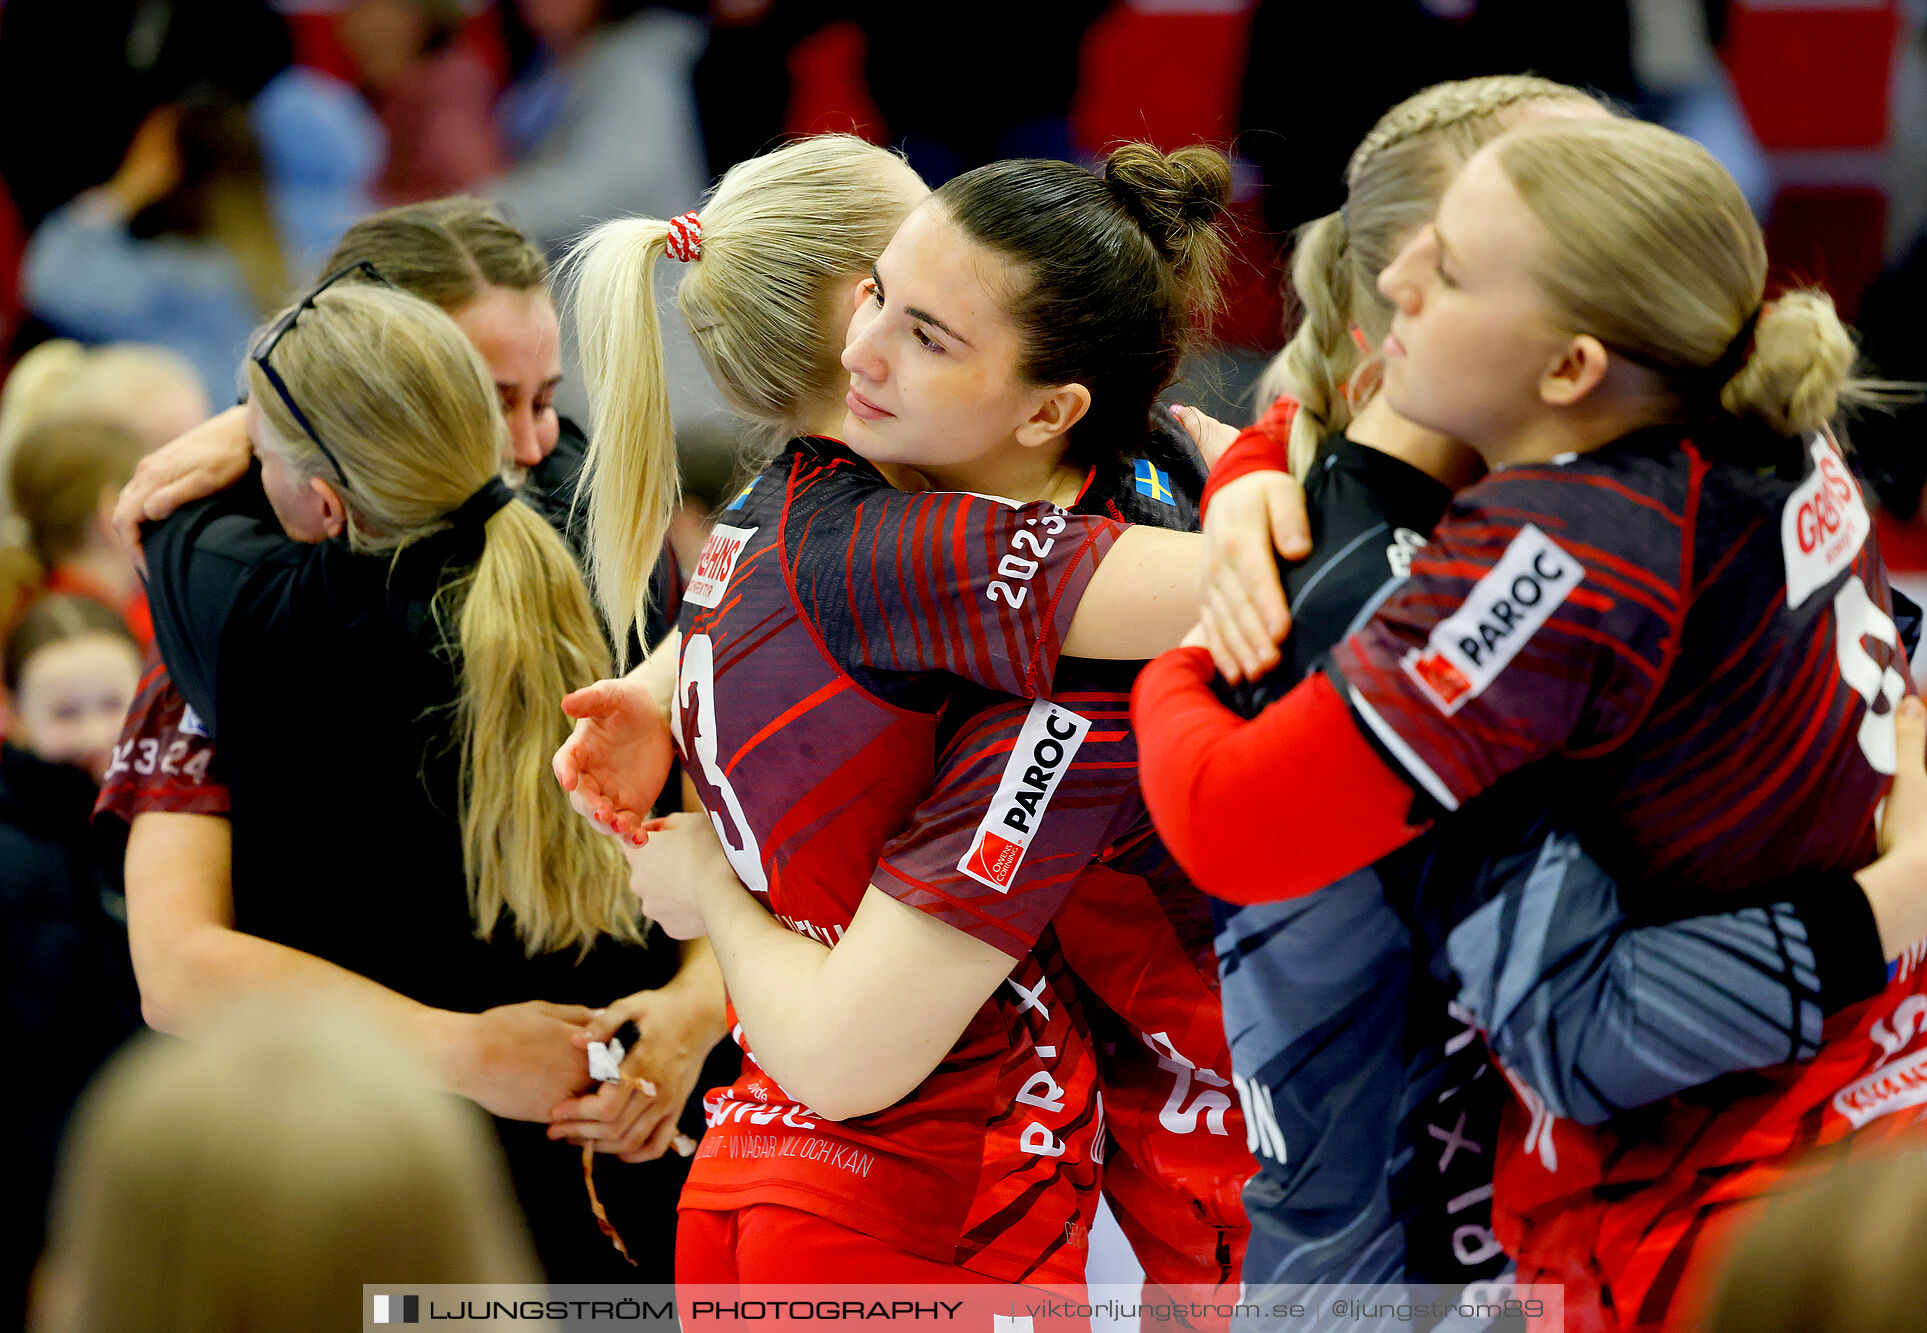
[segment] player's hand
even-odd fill
[[[216,415],[141,459],[117,501],[113,519],[117,534],[139,562],[141,522],[165,518],[182,505],[215,493],[238,481],[247,472],[252,450],[246,434],[245,407],[239,405]]]
[[[1927,868],[1927,708],[1918,696],[1904,697],[1896,711],[1897,770],[1883,807],[1879,830],[1879,848],[1883,857],[1901,857]],[[1923,878],[1923,888],[1927,890],[1927,877]]]
[[[1206,644],[1221,675],[1231,682],[1263,675],[1282,660],[1277,646],[1289,631],[1290,616],[1274,553],[1295,561],[1311,553],[1310,531],[1302,486],[1287,473],[1258,471],[1233,481],[1214,494],[1204,524],[1205,554],[1201,614]]]
[[[692,939],[708,934],[700,905],[706,889],[747,892],[738,880],[709,817],[701,813],[681,813],[646,822],[633,838],[624,838],[623,849],[631,867],[630,889],[640,900],[644,913],[674,939]]]
[[[556,779],[569,796],[573,809],[603,831],[629,838],[638,833],[662,791],[676,755],[668,724],[646,678],[638,672],[616,679],[599,681],[562,699],[562,709],[577,721],[572,735],[555,754],[552,765]]]
[[[1207,469],[1215,467],[1220,456],[1238,438],[1239,430],[1192,407],[1184,405],[1173,405],[1171,411],[1197,446]]]
[[[721,995],[707,995],[677,980],[657,990],[639,992],[598,1011],[576,1039],[584,1048],[589,1041],[606,1041],[626,1022],[634,1022],[638,1035],[621,1063],[622,1084],[606,1083],[588,1096],[563,1102],[553,1109],[548,1137],[587,1146],[632,1163],[653,1160],[671,1148],[679,1137],[678,1120],[697,1083],[708,1052],[726,1034]]]
[[[530,1001],[457,1016],[443,1057],[451,1089],[499,1117],[545,1123],[558,1102],[586,1091],[591,1085],[585,1050],[575,1039],[589,1023],[593,1012],[583,1006]]]

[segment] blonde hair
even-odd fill
[[[437,591],[435,610],[461,652],[455,730],[461,753],[459,807],[471,911],[479,935],[488,936],[506,910],[530,954],[575,945],[585,951],[601,933],[634,943],[642,937],[620,850],[572,813],[550,775],[550,757],[568,736],[569,723],[555,703],[568,689],[610,673],[609,654],[583,581],[560,537],[527,505],[507,503],[487,521],[480,559]],[[349,512],[348,540],[360,552],[393,553],[448,526],[452,513],[502,469],[505,429],[482,357],[446,314],[421,298],[374,285],[340,285],[323,292],[272,352],[274,368],[347,475],[337,474],[251,359],[247,368],[253,397],[291,468],[335,483]]]
[[[1290,273],[1302,316],[1296,332],[1259,379],[1260,407],[1288,395],[1298,403],[1288,450],[1293,471],[1303,477],[1321,440],[1351,423],[1361,389],[1359,372],[1370,359],[1354,338],[1355,326],[1375,348],[1388,333],[1391,310],[1376,288],[1376,279],[1417,231],[1433,219],[1439,201],[1458,168],[1483,145],[1508,129],[1514,112],[1525,105],[1551,103],[1597,108],[1602,104],[1582,90],[1535,76],[1507,75],[1438,83],[1407,98],[1382,116],[1355,149],[1346,169],[1347,199],[1342,209],[1305,225],[1298,233]]]
[[[252,1328],[305,1333],[359,1325],[363,1283],[538,1282],[541,1274],[514,1201],[499,1149],[476,1108],[427,1087],[413,1059],[376,1032],[339,1016],[273,1008],[231,1013],[189,1042],[147,1034],[116,1056],[88,1090],[69,1132],[59,1169],[43,1291],[32,1322],[36,1333],[231,1333]]]
[[[1758,418],[1783,435],[1813,430],[1829,420],[1840,405],[1880,401],[1880,385],[1852,378],[1858,350],[1828,296],[1817,289],[1791,292],[1762,307],[1768,262],[1762,232],[1737,184],[1706,148],[1672,131],[1637,121],[1537,125],[1517,133],[1496,149],[1498,163],[1551,238],[1532,267],[1556,321],[1665,376],[1682,398],[1698,390],[1732,414]],[[1729,351],[1758,312],[1752,347],[1720,383],[1695,384],[1710,373],[1725,373]]]
[[[128,482],[147,447],[139,437],[113,421],[66,418],[39,425],[19,439],[6,470],[6,499],[18,522],[18,544],[0,545],[0,629],[10,624],[22,601],[60,566],[82,551],[100,529],[99,518],[103,494],[117,491]]]
[[[385,280],[452,313],[461,309],[491,287],[523,292],[547,287],[548,265],[539,247],[506,220],[492,203],[470,196],[455,196],[387,209],[365,217],[349,227],[320,271],[330,273],[365,260],[374,264]]]
[[[54,339],[34,347],[17,362],[0,391],[0,476],[4,476],[23,436],[49,423],[80,418],[108,420],[136,432],[146,450],[165,444],[181,421],[167,421],[157,432],[153,418],[153,405],[171,394],[186,398],[187,416],[199,421],[212,411],[197,373],[186,359],[167,348],[149,344],[116,343],[90,349],[68,339]],[[26,540],[13,513],[0,502],[0,542]]]
[[[774,433],[792,431],[842,376],[839,283],[866,272],[917,200],[903,186],[913,177],[900,157],[852,136],[822,134],[735,165],[720,180],[700,208],[701,252],[680,277],[676,302],[711,376],[734,412]],[[597,596],[619,644],[647,609],[648,581],[679,493],[653,278],[669,229],[663,220],[634,218],[602,223],[581,240],[569,256],[583,365],[591,406],[590,442],[583,481],[588,499],[589,563]]]

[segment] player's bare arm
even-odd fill
[[[648,914],[672,934],[707,933],[752,1053],[788,1094],[827,1119],[843,1120],[881,1110],[909,1094],[938,1064],[1015,963],[1010,956],[872,888],[865,893],[848,929],[833,949],[793,931],[776,921],[736,877],[707,818],[684,814],[663,820],[631,858],[633,882]]]

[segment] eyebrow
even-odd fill
[[[952,338],[966,346],[974,347],[973,343],[932,314],[916,307],[905,307],[905,313],[912,319],[935,326]],[[870,273],[880,295],[884,290],[884,282],[873,264]]]

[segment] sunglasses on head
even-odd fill
[[[361,275],[385,287],[394,288],[371,261],[363,260],[343,267],[326,276],[273,324],[263,335],[251,357],[292,417],[324,455],[344,485],[347,481],[346,473],[333,451],[320,436],[295,400],[284,380],[271,363],[270,356],[280,342],[295,326],[302,312],[313,308],[318,297],[333,285],[353,275]]]

